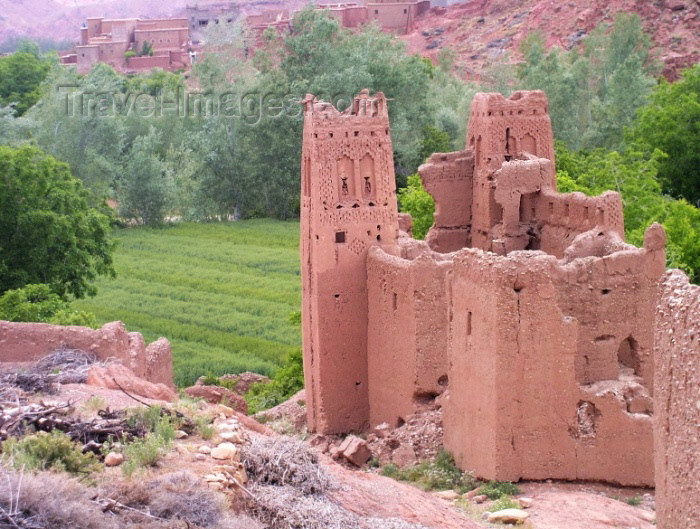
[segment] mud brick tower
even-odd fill
[[[364,89],[345,112],[340,112],[329,103],[319,102],[309,94],[304,101],[304,124],[302,158],[301,256],[303,297],[302,326],[309,430],[325,433],[338,433],[364,430],[369,423],[367,348],[367,252],[371,246],[380,246],[389,254],[397,254],[398,220],[392,146],[389,130],[387,102],[383,93],[377,92],[373,98]]]

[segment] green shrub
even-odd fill
[[[381,475],[395,479],[399,479],[400,472],[400,468],[394,463],[390,463],[382,468]]]
[[[511,496],[507,495],[503,495],[492,504],[489,508],[490,512],[494,512],[507,509],[520,509],[521,507],[519,503],[513,500]]]
[[[71,309],[70,304],[52,291],[48,284],[31,284],[19,289],[9,290],[0,297],[0,320],[16,322],[42,322],[60,325],[78,325],[96,328],[96,319],[94,315],[83,311],[78,311]]]
[[[278,370],[270,382],[254,384],[245,396],[251,414],[273,407],[285,401],[304,388],[303,357],[301,349],[298,349],[289,354],[285,366]]]
[[[386,465],[382,470],[382,475],[399,480],[413,483],[425,490],[448,490],[452,489],[463,492],[476,488],[476,481],[471,473],[463,472],[455,465],[454,460],[448,452],[441,450],[433,461],[425,462],[402,469],[393,464]]]
[[[50,433],[40,432],[35,435],[27,436],[19,440],[11,438],[3,443],[3,458],[9,461],[15,469],[42,470],[51,470],[62,471],[74,474],[88,474],[98,471],[102,466],[91,452],[83,454],[80,447],[65,433],[55,430]]]
[[[202,384],[205,385],[215,386],[222,387],[231,391],[234,391],[238,383],[238,380],[233,380],[221,378],[209,373],[202,378]]]
[[[125,476],[130,477],[138,470],[142,470],[147,467],[155,465],[160,459],[170,448],[170,441],[166,441],[162,436],[154,433],[149,433],[145,437],[126,444],[123,449],[123,453],[125,460],[122,466],[122,471]]]
[[[433,198],[423,187],[419,175],[415,174],[408,177],[408,185],[398,191],[398,199],[401,212],[405,212],[410,214],[413,222],[413,235],[415,239],[424,239],[434,222],[435,203]]]
[[[155,465],[170,448],[175,436],[175,431],[181,425],[179,420],[157,405],[152,407],[130,409],[127,418],[127,425],[145,433],[143,438],[127,441],[122,451],[125,459],[121,470],[125,476],[130,477],[138,470]]]
[[[632,506],[639,506],[642,502],[642,498],[638,496],[634,496],[627,499],[626,502],[627,503]]]
[[[131,50],[127,50],[124,55],[125,55],[125,58],[128,59],[132,57],[134,57],[138,55],[135,51]]]
[[[203,414],[201,415],[197,415],[194,420],[196,429],[200,435],[204,440],[208,440],[212,439],[215,433],[215,430],[212,424],[212,418],[207,415]]]
[[[482,486],[480,492],[492,500],[497,500],[505,496],[513,496],[519,494],[520,492],[519,488],[514,484],[509,482],[490,481]]]

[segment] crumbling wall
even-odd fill
[[[115,359],[131,369],[137,376],[153,383],[162,383],[174,388],[173,381],[172,353],[169,342],[163,337],[147,346],[140,332],[128,332],[122,322],[111,322],[96,330],[77,326],[62,326],[40,323],[19,323],[0,321],[0,362],[10,362],[15,363],[35,361],[62,348],[76,349],[95,354],[99,360]]]
[[[368,253],[368,354],[370,427],[386,422],[392,426],[398,426],[420,406],[429,402],[446,389],[448,383],[446,348],[448,320],[447,281],[452,264],[450,259],[436,259],[425,245],[420,255],[409,260],[387,254],[377,247]]]
[[[660,529],[673,529],[698,527],[697,502],[700,497],[700,480],[697,475],[700,463],[700,287],[690,284],[686,275],[677,270],[670,270],[660,283],[660,298],[656,315],[655,334],[655,437],[656,497],[657,524]]]
[[[433,154],[426,163],[420,166],[418,170],[424,187],[435,200],[434,224],[427,236],[426,241],[435,252],[448,253],[467,247],[471,244],[472,191],[473,181],[474,158],[472,151],[459,151],[447,154],[441,153]]]
[[[584,257],[567,263],[540,252],[512,252],[506,258],[478,250],[464,250],[455,255],[451,288],[451,324],[448,344],[449,394],[444,403],[445,445],[463,469],[474,469],[479,477],[501,480],[537,479],[600,480],[629,485],[649,486],[653,484],[652,430],[649,374],[653,371],[653,363],[649,357],[656,281],[662,272],[663,239],[654,226],[647,237],[647,247],[602,257]],[[581,374],[595,371],[591,364],[597,364],[595,381]],[[605,332],[606,347],[595,341]],[[634,351],[623,346],[631,344],[630,336],[635,336]],[[602,302],[600,296],[611,296]]]

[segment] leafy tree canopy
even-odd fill
[[[669,156],[659,162],[659,177],[665,189],[675,196],[682,197],[700,207],[700,63],[684,72],[680,81],[670,84],[663,78],[651,94],[649,104],[640,109],[636,120],[627,134],[627,138],[630,143],[637,143],[648,151],[658,148]]]
[[[109,216],[88,205],[88,193],[70,171],[68,166],[34,147],[24,146],[16,149],[0,145],[0,293],[34,283],[48,284],[55,293],[61,296],[71,294],[78,298],[96,292],[91,283],[98,275],[114,275],[112,264],[113,243],[109,239]]]
[[[41,60],[38,54],[38,47],[34,48],[28,44],[22,48],[27,51],[19,51],[9,56],[0,58],[0,105],[6,106],[14,103],[16,115],[21,116],[40,99],[40,85],[45,80],[50,68],[49,63]]]

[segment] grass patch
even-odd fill
[[[626,502],[627,503],[632,506],[639,506],[642,502],[642,498],[638,496],[634,496],[627,499]]]
[[[425,462],[402,469],[394,464],[388,464],[382,470],[382,475],[395,479],[412,483],[427,491],[438,490],[454,490],[461,493],[474,489],[478,483],[470,472],[463,472],[455,465],[454,460],[448,452],[442,450],[436,457],[434,461]]]
[[[515,484],[508,482],[491,481],[481,486],[480,493],[487,496],[490,500],[498,500],[504,497],[514,496],[520,494],[520,489]]]
[[[286,356],[301,345],[300,327],[295,324],[301,302],[299,255],[299,223],[262,219],[227,223],[184,223],[158,228],[137,227],[115,231],[119,245],[114,257],[117,280],[101,279],[96,282],[97,297],[75,301],[74,308],[93,313],[100,324],[116,320],[122,320],[129,330],[141,332],[148,343],[164,335],[172,343],[175,383],[181,387],[192,385],[200,375],[219,376],[248,370],[272,376],[283,363]]]
[[[506,494],[502,496],[493,503],[488,509],[492,512],[496,512],[501,510],[510,509],[520,509],[521,507],[519,503],[512,499],[512,497]]]

